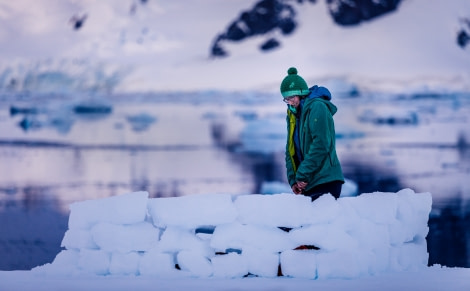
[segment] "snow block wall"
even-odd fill
[[[312,203],[308,197],[290,194],[233,196],[226,194],[195,195],[171,198],[148,198],[148,192],[137,192],[101,199],[73,203],[70,207],[69,227],[64,236],[62,245],[65,249],[58,254],[53,262],[33,269],[40,272],[52,274],[139,275],[211,277],[235,278],[249,275],[265,277],[285,276],[316,279],[329,278],[352,278],[389,271],[399,271],[426,267],[428,260],[427,246],[425,238],[428,232],[428,220],[432,202],[430,193],[416,193],[408,188],[395,193],[369,193],[354,197],[347,197],[336,200],[330,195],[324,195]]]

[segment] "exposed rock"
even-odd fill
[[[263,51],[267,51],[271,50],[280,46],[280,42],[276,39],[274,38],[270,38],[264,43],[260,46],[260,49]]]
[[[460,47],[464,49],[470,42],[470,18],[468,19],[464,19],[461,21],[462,23],[461,27],[457,34],[457,43]]]
[[[359,24],[360,22],[370,20],[374,18],[393,11],[397,8],[401,1],[402,0],[379,0],[381,1],[373,0],[326,0],[331,15],[337,24],[346,26]]]
[[[69,22],[72,26],[74,30],[78,30],[82,28],[88,16],[87,14],[82,14],[84,15],[76,15],[72,16]]]
[[[258,47],[262,51],[269,51],[282,45],[278,37],[274,38],[272,33],[279,32],[283,35],[288,35],[293,33],[296,29],[297,25],[295,5],[301,5],[305,3],[315,4],[317,0],[299,0],[295,1],[283,0],[261,0],[250,10],[242,11],[238,18],[228,25],[227,29],[216,37],[210,51],[212,57],[225,57],[229,55],[228,51],[223,46],[225,42],[237,42],[242,41],[250,37],[264,35],[267,39]],[[327,4],[331,15],[336,23],[343,26],[355,25],[393,11],[397,8],[401,0],[324,0]]]
[[[229,25],[225,32],[218,35],[211,49],[211,55],[217,57],[222,57],[228,55],[227,51],[223,48],[222,43],[226,41],[240,41],[256,35],[262,35],[273,32],[276,30],[280,31],[283,35],[291,34],[296,28],[297,24],[295,20],[296,13],[292,5],[288,4],[281,0],[261,0],[250,10],[242,12],[238,18]],[[270,50],[280,45],[278,40],[271,38],[259,47],[262,50]]]

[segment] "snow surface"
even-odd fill
[[[314,4],[296,4],[299,26],[294,35],[281,36],[274,32],[270,36],[280,37],[281,47],[268,53],[261,53],[258,48],[268,37],[255,37],[241,43],[226,43],[226,49],[232,55],[224,59],[209,59],[209,50],[216,36],[238,17],[241,11],[251,9],[257,1],[253,0],[220,1],[216,0],[178,1],[149,1],[144,5],[139,5],[138,1],[119,1],[109,0],[93,1],[18,0],[0,2],[0,42],[3,60],[0,69],[0,85],[4,88],[13,77],[19,89],[65,91],[68,85],[70,90],[95,90],[125,92],[206,90],[266,90],[277,93],[279,84],[289,66],[297,66],[301,75],[311,84],[324,82],[328,79],[342,79],[359,84],[362,90],[405,91],[429,91],[470,90],[470,52],[457,46],[456,38],[461,20],[469,16],[470,2],[466,0],[424,0],[402,1],[397,11],[354,27],[342,27],[335,25],[327,10],[326,1],[318,1]],[[70,18],[84,14],[88,16],[82,28],[75,31],[69,22]]]
[[[139,262],[150,253],[152,258],[167,257],[166,273],[176,272],[174,265],[178,264],[185,274],[200,277],[242,277],[249,273],[257,276],[276,277],[280,262],[285,274],[292,277],[323,278],[353,278],[360,275],[373,274],[389,269],[396,270],[421,268],[426,266],[428,257],[425,240],[428,231],[427,218],[431,209],[431,194],[416,194],[410,190],[403,190],[397,194],[385,193],[364,194],[356,198],[344,198],[337,201],[328,194],[311,204],[308,197],[289,194],[265,195],[240,195],[236,197],[226,194],[194,195],[171,198],[158,198],[147,200],[148,192],[137,192],[108,198],[72,203],[68,228],[61,245],[67,249],[59,254],[53,263],[34,270],[46,273],[90,273],[98,275],[121,275],[151,273],[153,265],[139,266]],[[320,252],[292,250],[301,245],[313,245],[320,248]],[[346,258],[351,261],[345,269],[338,268]],[[289,232],[280,229],[279,227],[291,228]],[[216,256],[216,252],[227,253],[223,256]],[[199,228],[207,229],[198,233]]]
[[[295,290],[362,290],[369,291],[382,290],[386,291],[407,290],[429,290],[433,291],[448,290],[466,291],[470,289],[470,270],[463,268],[449,268],[434,266],[419,271],[395,272],[368,277],[362,277],[352,280],[339,279],[323,280],[315,280],[283,277],[269,278],[252,277],[231,279],[211,278],[163,278],[152,276],[79,276],[74,277],[52,276],[45,276],[26,271],[0,272],[0,289],[5,290],[43,291],[59,291],[63,290],[78,291],[101,291],[105,290],[114,291],[140,290],[144,291],[159,290],[191,290],[195,291],[216,290],[250,291],[257,290],[269,291],[276,290],[282,291]]]
[[[166,198],[148,198],[148,192],[135,192],[111,197],[72,203],[68,229],[62,242],[65,249],[58,254],[53,262],[27,271],[0,272],[0,290],[9,290],[160,290],[311,290],[315,288],[327,288],[331,290],[443,290],[467,290],[470,286],[469,269],[435,266],[427,267],[428,254],[426,248],[427,222],[432,202],[430,193],[416,193],[410,189],[404,189],[396,193],[366,193],[356,197],[347,197],[336,200],[330,195],[323,196],[312,203],[308,197],[291,194],[249,195],[208,194]],[[293,250],[299,245],[316,245],[320,250]],[[280,226],[293,228],[289,231],[280,230]],[[283,276],[278,276],[279,265]]]
[[[396,193],[371,193],[336,200],[330,195],[324,195],[311,204],[310,197],[290,194],[254,195],[205,194],[179,197],[148,199],[148,192],[143,191],[105,198],[72,203],[68,229],[62,242],[63,249],[52,263],[33,269],[34,273],[70,275],[84,273],[99,275],[144,275],[239,278],[249,274],[262,277],[277,277],[279,265],[284,276],[314,279],[344,278],[349,279],[391,271],[416,270],[427,266],[428,256],[425,239],[429,230],[427,224],[432,202],[431,193],[416,194],[409,188]],[[293,250],[302,245],[315,246],[321,250]],[[176,264],[181,270],[175,269]]]

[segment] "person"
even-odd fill
[[[311,197],[312,201],[324,194],[331,193],[337,200],[340,195],[344,178],[341,166],[336,152],[335,131],[333,116],[337,111],[337,107],[331,102],[331,94],[327,88],[316,85],[309,88],[294,66],[288,69],[288,75],[284,78],[280,86],[280,90],[284,101],[287,105],[287,138],[285,159],[287,172],[287,179],[294,193]]]

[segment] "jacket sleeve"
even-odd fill
[[[306,138],[310,138],[311,142],[303,161],[299,166],[296,176],[296,180],[308,182],[311,178],[313,176],[319,172],[326,159],[329,157],[329,152],[331,145],[331,133],[329,124],[330,114],[325,104],[317,103],[311,110],[307,120],[305,122],[304,134],[308,134],[311,136]]]

